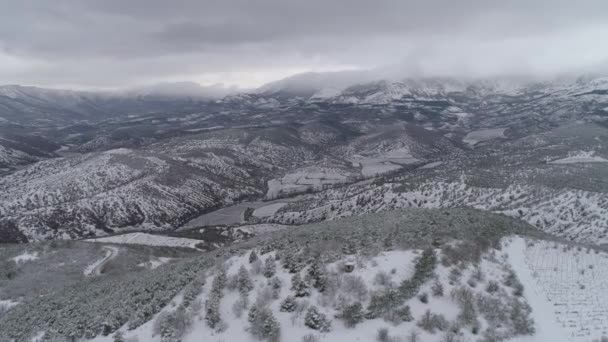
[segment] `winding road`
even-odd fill
[[[99,260],[92,264],[87,267],[84,272],[85,275],[100,275],[103,268],[106,264],[118,254],[119,250],[117,247],[111,246],[104,246],[103,249],[107,252],[104,258]]]

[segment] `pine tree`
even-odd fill
[[[267,308],[260,309],[256,309],[254,316],[250,316],[250,324],[251,322],[250,332],[255,336],[261,339],[267,339],[270,341],[278,341],[280,333],[280,325],[278,321],[274,316],[271,310]]]
[[[281,302],[280,307],[280,311],[283,312],[294,312],[297,306],[297,302],[295,298],[292,296],[288,296]]]
[[[312,286],[322,292],[324,292],[327,281],[327,276],[324,268],[318,258],[315,258],[312,263],[308,271],[308,275],[312,281]]]
[[[314,330],[318,330],[322,332],[329,332],[331,329],[331,321],[327,318],[325,314],[319,312],[315,306],[311,306],[306,313],[304,321],[306,326]]]
[[[270,257],[268,257],[265,261],[264,265],[263,274],[266,278],[272,278],[276,273],[276,264],[274,258]]]
[[[256,250],[252,250],[252,251],[249,256],[249,263],[252,263],[256,261],[257,259],[258,261],[258,257],[255,251]]]
[[[305,297],[310,295],[310,291],[308,286],[304,280],[302,280],[300,273],[296,273],[292,278],[292,285],[291,289],[295,291],[295,296],[298,297]]]
[[[357,302],[350,305],[345,306],[342,310],[340,316],[344,321],[344,322],[347,327],[355,327],[356,325],[364,320],[363,308],[361,303]]]
[[[237,287],[239,291],[242,295],[247,295],[254,287],[254,286],[248,271],[247,270],[243,265],[239,269],[237,277]]]

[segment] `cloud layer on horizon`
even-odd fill
[[[469,76],[478,77],[502,74],[547,75],[565,72],[605,72],[608,64],[608,46],[603,42],[608,33],[608,2],[603,0],[516,0],[499,2],[482,0],[431,0],[427,1],[399,0],[298,1],[284,0],[169,1],[155,0],[94,0],[18,1],[0,0],[0,78],[3,82],[52,86],[97,87],[124,87],[163,81],[194,81],[206,84],[222,83],[251,87],[298,72],[373,68],[389,64],[405,76]]]

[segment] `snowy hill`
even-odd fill
[[[33,337],[57,340],[71,336],[102,342],[124,338],[131,341],[180,341],[221,340],[248,341],[306,341],[373,340],[468,341],[588,341],[605,336],[608,313],[604,308],[608,304],[601,290],[608,267],[608,253],[597,248],[555,240],[518,220],[474,210],[453,209],[449,210],[408,209],[326,222],[272,232],[214,252],[195,255],[185,251],[172,255],[158,247],[77,243],[18,245],[0,251],[3,260],[20,260],[13,268],[15,277],[0,280],[0,285],[9,290],[0,296],[6,310],[0,317],[0,337],[28,341]],[[39,288],[18,289],[33,271],[43,277],[51,270],[41,271],[43,265],[53,265],[53,275],[72,274],[51,288],[48,296],[35,296]],[[106,263],[99,275],[83,273],[98,262]],[[69,264],[57,262],[67,253],[82,256]],[[106,251],[110,246],[115,250],[108,260]],[[20,301],[11,296],[24,295]]]

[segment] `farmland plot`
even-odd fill
[[[525,249],[525,260],[533,274],[537,286],[545,294],[553,309],[557,322],[569,335],[570,341],[589,341],[608,335],[608,281],[608,254],[602,252],[545,241],[529,243]]]

